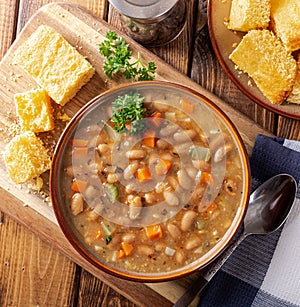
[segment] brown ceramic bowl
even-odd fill
[[[55,151],[51,169],[50,186],[52,203],[59,224],[66,237],[77,251],[93,265],[113,275],[130,280],[146,282],[159,282],[179,278],[205,267],[221,254],[234,237],[241,225],[247,208],[249,194],[250,174],[247,155],[240,135],[230,120],[214,103],[193,90],[177,84],[159,81],[147,81],[118,86],[105,92],[88,103],[74,116],[61,136]],[[142,99],[142,106],[146,108],[142,119],[137,126],[127,122],[126,131],[117,132],[111,120],[112,112],[112,102],[118,99],[135,95]],[[140,133],[134,134],[134,128],[140,129]]]

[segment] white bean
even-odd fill
[[[155,251],[160,252],[164,251],[166,247],[166,244],[162,242],[158,241],[160,242],[156,242],[154,246]]]
[[[124,170],[123,175],[125,180],[128,180],[133,178],[134,177],[134,173],[135,173],[138,167],[138,162],[136,161],[131,161],[133,162],[129,164]]]
[[[184,244],[184,248],[187,250],[191,250],[196,248],[200,246],[202,242],[202,240],[197,235],[193,235],[195,236],[192,236],[186,240]]]
[[[225,146],[223,146],[217,149],[214,156],[214,162],[218,162],[222,161],[227,154],[231,151],[233,147],[232,146],[229,142],[228,144],[225,144]]]
[[[173,176],[169,176],[168,181],[168,182],[173,189],[176,190],[178,189],[179,185],[177,178],[176,178]]]
[[[127,198],[127,200],[129,204],[129,218],[132,220],[134,220],[138,218],[141,212],[142,208],[142,204],[141,197],[139,196],[129,195]]]
[[[189,129],[187,130],[181,130],[175,133],[174,133],[173,137],[175,141],[179,143],[183,142],[187,142],[195,138],[197,134],[195,130]]]
[[[112,145],[104,144],[100,143],[102,144],[100,144],[97,146],[97,150],[102,154],[105,154],[111,151],[112,147]]]
[[[161,127],[160,134],[161,136],[165,137],[173,135],[178,129],[178,127],[176,125],[170,124],[166,126],[162,128]]]
[[[189,189],[193,186],[193,182],[184,169],[182,169],[177,172],[178,177],[178,181],[181,187],[185,189]]]
[[[146,156],[146,152],[144,150],[140,149],[132,149],[134,150],[130,150],[126,152],[126,157],[129,159],[142,159]]]
[[[134,233],[127,233],[122,236],[122,241],[126,243],[132,243],[135,239],[136,237]]]
[[[185,255],[183,251],[181,250],[177,250],[175,254],[175,261],[179,264],[183,264],[184,260],[185,260]]]
[[[97,194],[98,192],[98,191],[93,185],[89,185],[86,189],[84,193],[86,199],[93,200]]]
[[[71,211],[73,215],[77,215],[81,213],[83,211],[83,207],[84,203],[83,196],[82,197],[81,193],[74,193],[71,199],[70,206]]]
[[[160,158],[160,156],[156,153],[152,153],[149,158],[148,161],[149,167],[150,167],[156,164],[157,162]]]
[[[146,193],[144,196],[145,200],[148,204],[153,204],[156,200],[156,195],[154,193],[148,192],[150,193]]]
[[[148,256],[152,255],[153,253],[154,255],[154,248],[153,248],[150,246],[145,244],[141,244],[136,247],[137,253],[142,254]]]
[[[181,232],[178,226],[174,225],[176,224],[169,223],[167,226],[167,229],[169,233],[174,240],[176,240],[180,237],[181,233]]]
[[[188,167],[187,169],[186,167],[186,172],[189,177],[193,179],[195,179],[197,176],[199,171],[195,168],[193,167]]]
[[[187,231],[191,230],[193,224],[197,216],[197,213],[195,211],[191,210],[186,210],[183,215],[181,220],[180,227],[182,231]]]
[[[156,146],[160,149],[166,149],[170,146],[168,142],[162,139],[158,139],[156,143]]]
[[[103,204],[100,204],[96,205],[94,209],[91,211],[89,211],[86,217],[88,221],[94,221],[98,219],[102,212],[104,208]]]
[[[164,198],[168,205],[173,206],[177,206],[179,204],[179,200],[177,196],[176,196],[174,192],[164,191],[163,194]]]
[[[160,158],[164,160],[168,160],[171,161],[175,158],[174,157],[170,152],[163,152],[162,154],[161,152]]]

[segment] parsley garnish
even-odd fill
[[[119,74],[123,76],[127,79],[131,79],[132,81],[136,81],[153,80],[156,69],[156,66],[154,62],[150,62],[146,66],[141,60],[140,53],[138,52],[137,58],[136,62],[130,62],[132,54],[132,50],[129,50],[129,46],[126,42],[124,38],[119,37],[114,31],[107,31],[106,35],[106,39],[99,45],[99,53],[107,58],[103,66],[103,70],[107,77],[111,79],[114,74]]]
[[[104,238],[106,239],[106,244],[109,244],[111,242],[112,238],[112,236],[108,235]]]
[[[132,93],[126,94],[122,96],[118,96],[115,101],[112,102],[112,111],[113,113],[111,121],[115,124],[114,129],[118,132],[122,133],[125,132],[131,134],[136,134],[140,132],[144,129],[144,120],[142,120],[145,109],[143,105],[144,97],[139,94],[139,93],[136,92]]]

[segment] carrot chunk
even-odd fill
[[[152,179],[150,169],[146,167],[142,167],[137,170],[137,179],[142,183],[148,181]]]
[[[117,259],[121,259],[125,257],[125,253],[123,249],[120,249],[117,253]]]
[[[79,179],[75,179],[72,183],[71,188],[73,191],[78,192],[84,192],[86,189],[88,184],[87,181]]]
[[[194,106],[191,102],[184,99],[181,100],[181,105],[182,111],[186,112],[187,113],[193,113],[194,111]]]
[[[155,127],[159,127],[161,123],[163,118],[163,114],[160,112],[154,112],[147,120],[149,124]]]
[[[155,146],[156,135],[156,131],[152,130],[146,130],[144,134],[144,137],[142,143],[143,141],[143,145],[154,148]]]
[[[133,250],[133,248],[134,248],[132,244],[124,242],[121,242],[121,245],[122,249],[124,252],[126,256],[130,255]]]
[[[95,239],[100,239],[103,235],[102,231],[100,229],[96,232]]]
[[[163,159],[159,159],[156,165],[155,166],[155,171],[158,176],[162,176],[167,174],[170,170],[172,166],[172,162],[169,160]]]
[[[148,239],[151,240],[158,239],[156,238],[161,238],[163,233],[162,234],[162,229],[161,225],[157,224],[159,225],[153,225],[145,227],[146,234]]]
[[[206,184],[211,184],[213,181],[212,175],[210,173],[206,172],[202,172],[201,179],[201,181],[205,183]]]

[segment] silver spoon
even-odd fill
[[[297,186],[295,179],[291,176],[287,174],[280,174],[269,179],[260,186],[250,195],[249,204],[244,220],[244,229],[241,234],[205,273],[198,278],[185,292],[174,305],[174,307],[186,307],[193,301],[195,297],[199,295],[204,288],[226,261],[236,248],[248,235],[255,234],[269,234],[281,227],[286,220],[294,202],[295,196],[296,196]]]

